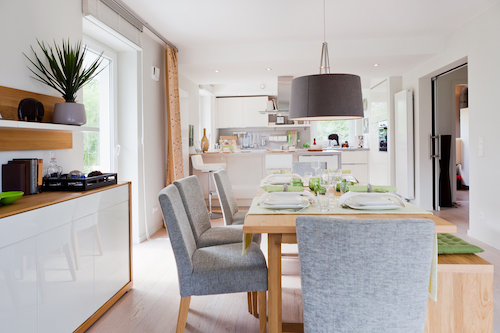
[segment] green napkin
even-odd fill
[[[396,187],[386,186],[382,186],[372,185],[372,192],[396,192],[397,188]],[[367,186],[363,185],[348,185],[348,190],[352,192],[367,192]]]
[[[263,188],[266,192],[283,192],[284,190],[284,186],[282,185],[264,185]]]
[[[302,192],[304,191],[304,187],[302,186],[288,186],[287,188],[287,192]]]

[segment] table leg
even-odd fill
[[[281,242],[282,234],[273,234],[269,233],[268,236],[268,323],[269,333],[282,333],[282,295],[281,290],[282,286],[281,275]]]

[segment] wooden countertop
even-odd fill
[[[46,191],[38,194],[30,195],[25,195],[14,203],[4,206],[0,206],[0,218],[2,218],[40,208],[65,201],[76,198],[106,190],[117,187],[132,184],[129,182],[120,182],[117,184],[109,185],[86,191]]]

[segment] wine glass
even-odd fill
[[[318,170],[319,170],[321,165],[319,160],[314,160],[311,162],[311,166],[315,171],[315,175],[316,177],[320,176],[318,174]]]

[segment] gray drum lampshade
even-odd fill
[[[300,77],[293,79],[291,86],[291,95],[289,113],[289,119],[298,120],[333,120],[356,119],[364,118],[361,84],[360,76],[349,74],[319,74]]]

